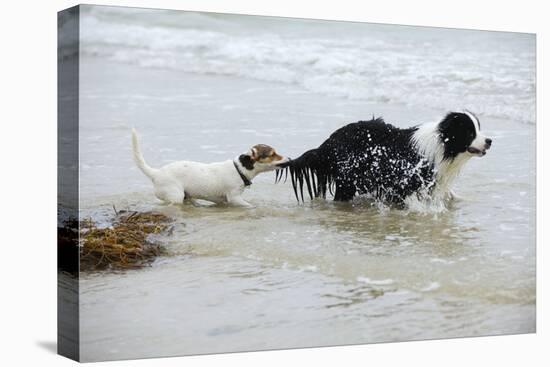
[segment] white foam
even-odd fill
[[[440,283],[436,282],[431,282],[426,286],[420,289],[421,292],[429,292],[440,288],[441,287]]]
[[[391,33],[379,31],[381,26],[370,24],[357,24],[356,28],[332,23],[331,32],[313,32],[308,21],[271,19],[270,22],[281,22],[279,27],[265,29],[260,18],[253,22],[248,18],[229,17],[225,19],[206,15],[179,13],[176,21],[172,12],[149,12],[142,10],[131,23],[121,9],[103,9],[84,13],[81,20],[81,49],[85,57],[103,57],[144,67],[175,69],[193,73],[231,75],[298,85],[312,92],[378,103],[400,103],[444,110],[467,108],[482,116],[491,116],[532,123],[535,119],[535,55],[534,38],[520,34],[484,33],[483,47],[471,44],[471,31],[452,31],[442,32],[420,28],[408,28],[398,39]],[[287,31],[289,22],[293,24],[294,33]],[[419,47],[429,40],[432,47]],[[461,44],[466,46],[455,52]]]
[[[392,279],[388,279],[374,280],[367,277],[363,277],[359,276],[358,278],[357,276],[357,281],[371,285],[390,285],[394,283],[394,280]]]
[[[454,263],[454,261],[442,259],[440,258],[432,258],[431,257],[430,262],[435,263],[440,263],[448,265]]]

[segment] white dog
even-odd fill
[[[164,202],[172,204],[182,204],[185,199],[200,199],[218,203],[228,203],[240,206],[251,206],[241,196],[244,189],[252,184],[251,180],[260,173],[279,169],[278,165],[285,163],[289,160],[277,154],[272,147],[261,144],[255,145],[248,151],[231,160],[212,163],[204,163],[189,161],[179,161],[171,163],[160,168],[152,168],[145,162],[139,147],[136,132],[133,128],[132,133],[133,154],[135,162],[144,174],[152,180],[156,197]]]

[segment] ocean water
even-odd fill
[[[81,355],[84,360],[96,360],[459,337],[535,332],[535,42],[534,35],[318,21],[84,6],[81,21],[80,139],[81,215],[107,224],[116,209],[159,210],[175,219],[173,234],[162,238],[170,253],[143,270],[81,274]],[[243,197],[253,205],[251,209],[206,205],[164,206],[154,198],[152,185],[135,166],[131,158],[130,129],[136,127],[145,158],[153,167],[183,159],[211,162],[232,158],[258,142],[274,146],[280,154],[294,157],[318,145],[342,125],[377,115],[400,127],[438,120],[449,110],[468,108],[480,117],[483,132],[494,140],[488,155],[470,160],[454,186],[460,198],[444,211],[426,207],[395,211],[362,198],[346,204],[320,200],[298,204],[289,183],[274,184],[274,174],[259,175]]]
[[[118,61],[147,67],[169,69],[203,74],[230,75],[295,85],[316,93],[377,103],[388,103],[444,109],[451,109],[462,106],[485,116],[504,118],[533,124],[535,117],[535,36],[530,34],[461,30],[343,22],[330,22],[284,18],[251,17],[185,12],[138,10],[127,11],[123,8],[94,7],[89,10],[82,22],[82,40],[86,43],[85,54],[104,57]]]

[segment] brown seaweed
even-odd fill
[[[80,251],[80,271],[91,271],[109,269],[129,269],[140,268],[149,264],[156,258],[166,253],[165,247],[151,239],[152,235],[165,233],[169,230],[171,219],[163,214],[156,212],[118,212],[117,211],[111,227],[98,227],[95,222],[90,219],[80,220],[80,237],[79,241]]]

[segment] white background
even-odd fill
[[[73,1],[50,0],[46,1],[5,1],[0,11],[0,138],[0,212],[2,217],[0,221],[0,272],[0,363],[5,366],[30,365],[72,365],[76,363],[55,355],[56,324],[56,11],[78,4]],[[120,1],[94,1],[97,4],[137,6],[312,18],[528,32],[537,33],[538,64],[538,133],[538,213],[537,334],[528,335],[385,344],[344,347],[157,359],[109,363],[113,366],[199,366],[230,365],[247,366],[314,365],[388,365],[459,366],[470,365],[525,366],[542,365],[547,357],[543,345],[549,346],[547,308],[548,281],[546,282],[548,262],[543,247],[548,231],[543,226],[547,206],[544,191],[548,145],[543,110],[548,104],[548,81],[549,45],[548,11],[544,9],[544,1],[445,1],[395,1],[383,0],[375,2],[339,0],[323,3],[319,0],[240,0]]]

